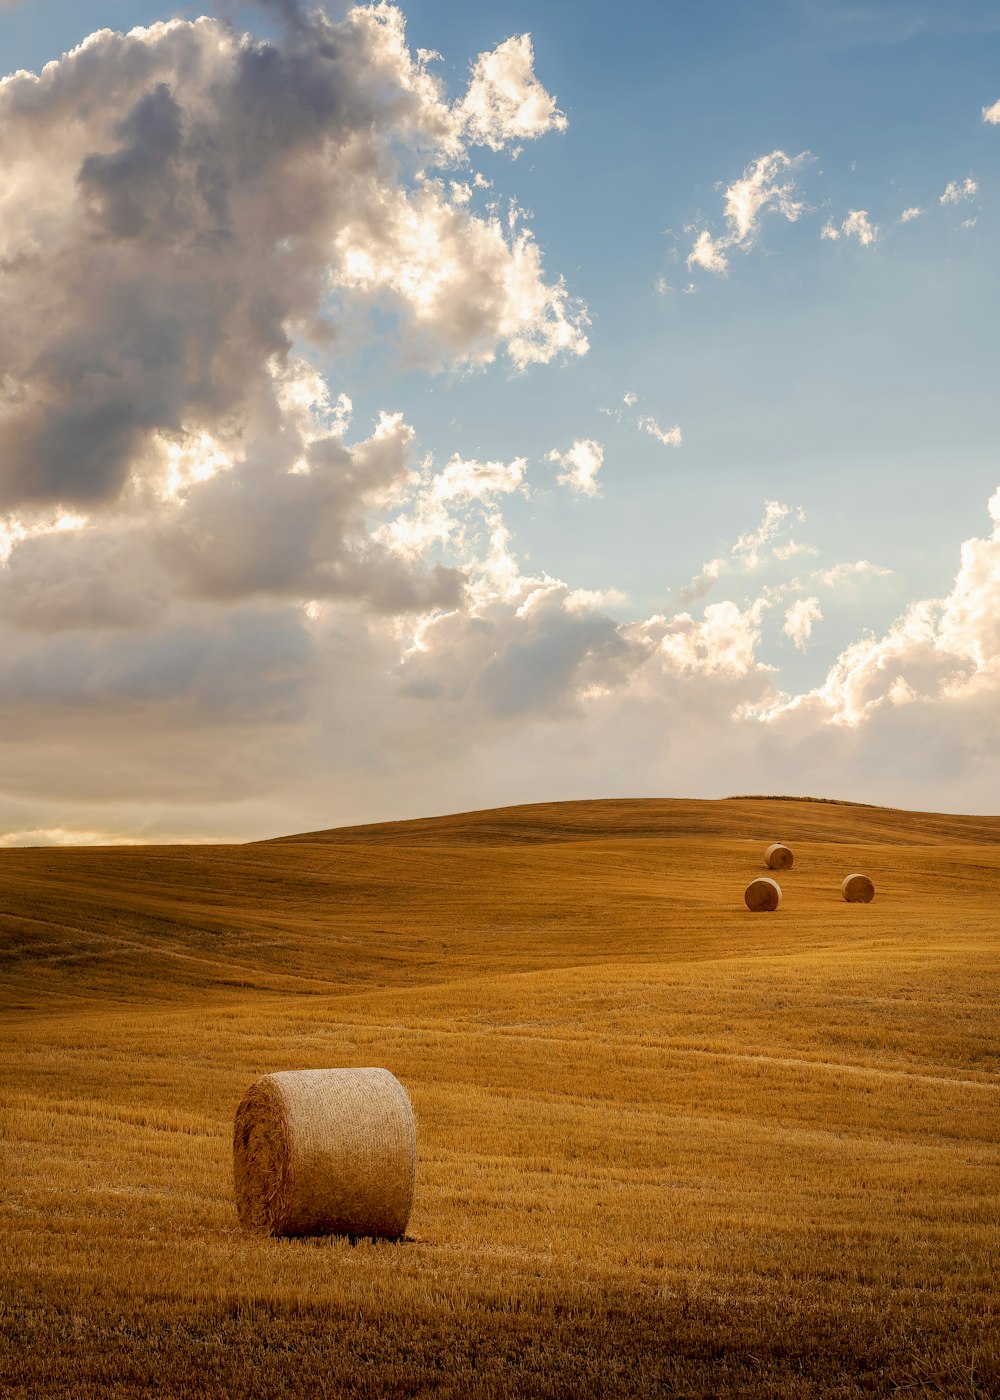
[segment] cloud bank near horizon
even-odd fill
[[[834,652],[822,685],[790,694],[771,658],[821,649],[829,612],[844,588],[876,588],[889,571],[867,560],[819,558],[802,511],[777,501],[651,616],[631,616],[624,592],[521,561],[505,508],[556,481],[569,509],[592,509],[615,466],[586,428],[538,460],[421,455],[417,428],[391,405],[357,428],[346,368],[360,345],[430,374],[548,373],[588,352],[587,310],[549,270],[516,202],[503,209],[473,165],[477,146],[496,152],[566,131],[567,119],[535,74],[530,36],[516,36],[474,60],[465,92],[452,99],[432,71],[434,55],[410,52],[400,9],[383,3],[331,18],[290,4],[278,39],[254,42],[213,19],[175,20],[122,35],[103,30],[40,75],[18,74],[0,83],[0,570],[0,841],[255,836],[345,821],[559,797],[778,790],[916,805],[994,806],[1000,741],[1000,490],[990,503],[992,532],[964,543],[949,595],[915,602],[888,628]],[[724,193],[725,234],[699,233],[688,265],[717,273],[754,244],[768,211],[794,223],[807,209],[794,178],[806,158],[777,151],[752,163]],[[641,431],[684,456],[680,428],[640,415]],[[833,230],[866,246],[878,232],[856,209]]]

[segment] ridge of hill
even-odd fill
[[[927,814],[794,799],[731,798],[716,801],[656,800],[556,802],[335,830],[243,845],[17,848],[0,852],[0,1011],[33,1015],[44,1007],[184,1002],[254,994],[344,995],[375,986],[438,984],[474,977],[624,961],[698,961],[736,953],[762,937],[771,951],[791,951],[807,936],[869,937],[884,921],[924,919],[924,890],[933,882],[936,908],[932,922],[960,915],[967,926],[990,923],[1000,876],[1000,818]],[[764,848],[774,840],[787,841],[796,853],[793,887],[774,926],[754,923],[742,900],[747,881],[764,872]],[[863,923],[851,919],[840,897],[840,881],[854,868],[870,874],[879,892],[875,914]]]
[[[1000,1303],[996,1290],[997,1113],[1000,1106],[1000,818],[902,812],[836,802],[749,798],[548,803],[234,845],[0,850],[0,1159],[0,1395],[91,1400],[220,1395],[340,1395],[358,1400],[691,1396],[691,1400],[864,1400],[873,1395],[1000,1396]],[[411,1097],[420,1136],[414,1209],[404,1242],[263,1239],[241,1231],[232,1199],[232,1116],[249,1083],[274,1070],[367,1067],[389,1068]],[[775,914],[750,914],[742,894],[779,837],[795,850]],[[839,883],[853,869],[874,879],[873,904],[846,904]]]
[[[347,826],[266,839],[249,845],[308,844],[365,844],[436,845],[655,839],[712,836],[727,839],[773,840],[814,839],[836,843],[878,842],[887,844],[1000,843],[1000,817],[921,812],[820,798],[743,796],[720,799],[598,799],[534,803],[415,819]]]

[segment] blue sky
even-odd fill
[[[64,603],[67,539],[83,555],[77,588],[109,587],[109,552],[140,546],[120,481],[88,504],[68,462],[65,493],[33,486],[0,502],[13,546],[1,578],[23,674],[58,676],[74,646],[86,649],[96,670],[59,695],[59,718],[32,724],[39,755],[75,776],[33,785],[25,773],[0,800],[0,836],[39,832],[158,836],[263,834],[275,808],[291,826],[615,791],[708,796],[763,787],[782,753],[774,789],[925,806],[988,808],[1000,747],[992,735],[1000,669],[990,619],[1000,591],[988,504],[998,485],[995,331],[1000,125],[983,115],[1000,97],[1000,18],[991,4],[732,3],[719,15],[703,5],[504,4],[485,7],[415,1],[402,5],[408,48],[437,50],[438,112],[461,103],[477,59],[530,32],[532,79],[550,107],[526,135],[506,108],[507,129],[486,143],[473,126],[424,172],[445,194],[454,180],[468,250],[494,218],[514,250],[518,228],[529,228],[542,258],[534,286],[565,288],[564,315],[582,340],[563,353],[511,355],[510,316],[537,334],[521,301],[488,324],[480,295],[456,284],[430,333],[397,245],[364,285],[330,273],[326,339],[312,335],[298,302],[280,314],[296,353],[354,406],[348,443],[364,441],[383,412],[400,415],[410,434],[390,492],[364,497],[366,529],[401,550],[403,515],[414,569],[441,564],[474,581],[466,596],[371,604],[382,583],[330,584],[330,563],[348,536],[324,538],[326,580],[231,576],[224,537],[210,577],[132,582],[166,601],[144,631],[118,603],[88,627]],[[296,753],[288,768],[227,797],[224,782],[157,785],[156,765],[136,759],[132,804],[101,786],[100,765],[66,757],[65,718],[87,699],[84,728],[112,722],[200,751],[205,698],[180,742],[158,696],[105,692],[96,680],[127,657],[161,675],[193,627],[229,628],[270,607],[306,610],[312,628],[288,717],[246,720],[219,706],[235,764],[276,738]],[[201,13],[122,0],[0,7],[0,67],[36,71],[91,33]],[[91,77],[76,98],[89,143],[63,135],[34,235],[65,216],[68,239],[95,248],[74,172],[120,140],[125,108],[100,111]],[[134,496],[153,447],[222,441],[234,419],[211,421],[190,396],[136,435],[125,470]],[[393,188],[414,203],[424,151],[403,126],[388,133],[380,160],[398,162]],[[203,98],[157,39],[142,40],[189,130]],[[228,8],[230,21],[291,54],[296,43],[277,6]],[[19,360],[10,407],[56,392],[37,378],[43,342]],[[189,483],[174,519],[190,534],[219,482]],[[323,727],[356,705],[371,721],[355,751]],[[525,634],[540,579],[561,623]],[[430,485],[451,460],[470,464],[476,488]],[[590,482],[571,478],[575,443],[600,463]],[[503,526],[506,603],[487,563]],[[492,495],[479,467],[524,462]],[[19,112],[17,167],[41,115]],[[430,538],[427,512],[444,498],[455,515]],[[142,550],[175,527],[144,516]],[[15,678],[6,699],[14,718],[32,687]],[[73,531],[51,529],[56,508],[79,512]],[[268,220],[264,194],[237,237]],[[328,33],[350,22],[346,7],[327,7]],[[265,400],[246,388],[238,413],[253,416]],[[361,637],[343,666],[331,662],[347,635]],[[127,101],[136,105],[154,80],[134,77]],[[225,473],[251,471],[229,445]],[[120,277],[102,305],[126,305]],[[196,703],[171,680],[171,706]],[[493,650],[475,651],[472,640],[491,628]],[[93,46],[94,66],[112,61],[108,44]],[[176,334],[197,338],[194,310]],[[651,683],[647,658],[670,674]]]

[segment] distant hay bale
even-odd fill
[[[863,874],[856,873],[846,876],[841,885],[841,889],[844,900],[848,902],[870,902],[874,899],[875,888],[871,879]]]
[[[792,867],[794,857],[792,851],[782,843],[772,843],[765,852],[766,865],[773,870],[786,870]]]
[[[408,1096],[399,1081],[385,1068],[288,1070],[265,1076],[252,1085],[237,1108],[234,1127],[234,1177],[237,1212],[244,1229],[277,1236],[341,1235],[395,1239],[404,1235],[412,1204],[416,1157],[415,1120]]]
[[[756,878],[746,889],[744,897],[747,908],[752,912],[771,912],[777,909],[781,903],[782,893],[780,887],[775,880],[765,877]]]

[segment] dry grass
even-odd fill
[[[0,1391],[9,1395],[718,1396],[996,1395],[1000,1390],[996,1287],[1000,1097],[999,822],[753,799],[701,804],[573,804],[408,824],[235,848],[4,852],[0,862],[5,1042],[0,1093],[6,1192],[0,1206]],[[384,1064],[405,1084],[418,1118],[419,1169],[414,1207],[405,1244],[266,1240],[241,1233],[231,1192],[231,1116],[249,1080],[277,1069]],[[775,828],[795,843],[780,910],[762,921],[745,910],[741,894]],[[839,879],[860,864],[876,882],[872,906],[844,904]]]

